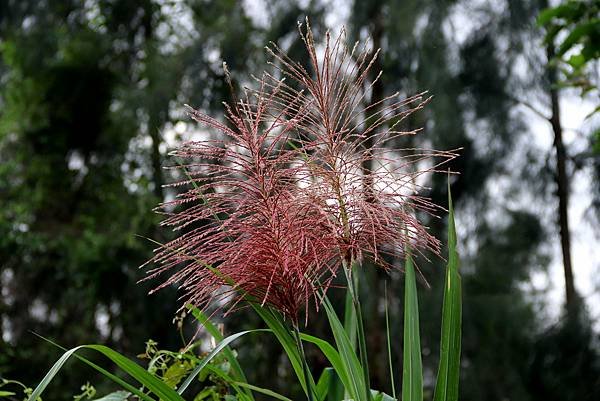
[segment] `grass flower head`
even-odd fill
[[[192,118],[218,133],[217,139],[186,143],[173,154],[185,162],[175,168],[185,172],[186,179],[171,186],[187,188],[163,207],[166,218],[162,223],[180,233],[178,237],[158,250],[153,260],[157,265],[149,274],[152,278],[165,273],[170,275],[161,287],[177,283],[184,292],[185,301],[203,307],[214,301],[233,295],[237,300],[250,299],[274,307],[295,322],[311,301],[318,305],[319,291],[326,290],[340,265],[370,257],[388,269],[390,256],[401,256],[409,243],[412,249],[439,251],[439,243],[416,218],[415,210],[434,213],[437,207],[417,193],[419,178],[434,171],[444,162],[456,156],[453,152],[392,148],[398,137],[417,134],[418,130],[400,130],[407,116],[423,107],[428,99],[422,94],[403,99],[396,93],[381,99],[371,99],[372,88],[380,77],[371,78],[371,70],[376,53],[356,44],[352,49],[346,48],[344,32],[332,41],[328,33],[324,48],[318,51],[308,25],[301,35],[306,47],[309,62],[306,66],[290,59],[274,44],[269,50],[273,57],[274,73],[264,73],[258,89],[246,91],[245,97],[226,107],[226,121],[220,121],[190,108]]]

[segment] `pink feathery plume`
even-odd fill
[[[417,219],[415,211],[434,214],[439,208],[419,193],[422,177],[439,170],[440,165],[455,157],[456,153],[421,149],[395,149],[391,146],[398,137],[417,134],[418,130],[401,130],[402,121],[428,101],[421,94],[401,100],[398,93],[369,103],[371,90],[378,77],[370,81],[370,70],[377,55],[357,45],[347,50],[343,31],[333,42],[328,33],[324,49],[318,52],[308,24],[306,31],[299,30],[309,55],[309,68],[292,60],[275,45],[269,51],[274,57],[275,73],[265,73],[258,88],[235,103],[227,107],[225,123],[191,109],[192,118],[219,133],[219,139],[187,143],[173,154],[186,162],[174,168],[184,172],[188,179],[171,185],[188,188],[174,200],[163,204],[164,224],[181,233],[179,237],[158,249],[152,261],[155,265],[148,278],[166,274],[170,277],[158,288],[176,283],[184,292],[185,301],[201,307],[233,297],[232,308],[243,298],[275,307],[296,324],[299,315],[311,302],[318,306],[321,291],[326,291],[342,262],[351,262],[370,257],[387,269],[389,257],[403,257],[407,246],[419,252],[427,250],[439,253],[440,244]]]
[[[421,254],[425,249],[439,254],[440,244],[417,219],[415,211],[434,214],[439,207],[419,194],[422,177],[438,170],[441,165],[456,157],[456,153],[422,149],[394,149],[393,142],[403,136],[416,134],[419,130],[401,130],[401,125],[408,116],[423,107],[429,99],[424,97],[425,93],[401,99],[398,92],[379,100],[369,101],[373,86],[382,73],[370,80],[371,70],[379,51],[372,52],[366,45],[361,47],[358,42],[350,50],[346,47],[344,30],[334,40],[327,34],[324,48],[317,50],[308,21],[305,30],[299,25],[300,34],[307,50],[309,62],[308,68],[291,59],[274,43],[268,50],[273,57],[274,74],[267,74],[268,80],[263,87],[272,94],[276,114],[280,113],[295,121],[297,147],[304,150],[304,168],[299,170],[304,176],[304,190],[329,218],[329,226],[343,260],[350,261],[369,256],[385,268],[389,267],[384,256],[403,257],[407,245]]]
[[[306,308],[311,299],[317,301],[317,291],[326,289],[337,265],[331,243],[327,218],[315,204],[302,200],[297,171],[298,150],[288,148],[288,140],[296,121],[271,114],[271,104],[277,89],[270,94],[259,95],[256,100],[250,101],[248,96],[227,108],[228,125],[192,109],[190,113],[194,120],[218,131],[221,139],[186,143],[173,154],[187,162],[174,168],[182,170],[189,179],[171,185],[188,187],[176,199],[163,205],[167,217],[162,224],[182,233],[179,237],[160,248],[151,261],[159,266],[150,271],[148,279],[165,273],[171,275],[159,288],[176,283],[184,292],[185,301],[200,307],[232,297],[234,306],[241,299],[253,300],[276,308],[296,323],[301,310]]]

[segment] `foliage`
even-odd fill
[[[579,90],[581,98],[593,101],[594,109],[586,116],[586,120],[590,120],[600,112],[600,83],[598,75],[598,66],[600,62],[600,3],[596,0],[569,0],[554,7],[550,7],[542,11],[538,17],[538,25],[543,26],[546,31],[545,42],[547,46],[556,47],[555,57],[551,62],[559,67],[562,75],[559,84],[559,88],[575,88]],[[580,154],[573,157],[577,169],[590,165],[594,178],[600,177],[600,165],[598,157],[600,153],[600,130],[595,122],[588,137],[590,142],[588,149]],[[593,187],[593,205],[597,214],[600,213],[600,187],[596,178]]]
[[[228,347],[232,341],[251,332],[247,331],[234,334],[225,338],[204,358],[198,357],[193,351],[200,343],[191,344],[179,352],[158,350],[154,341],[147,341],[145,353],[138,357],[149,359],[147,371],[142,370],[138,365],[106,347],[100,346],[83,346],[68,350],[54,366],[28,399],[36,400],[72,354],[132,392],[127,394],[120,390],[105,397],[128,397],[132,393],[141,399],[149,399],[148,394],[155,394],[165,400],[181,400],[180,396],[195,377],[202,381],[207,377],[215,384],[204,388],[192,399],[233,400],[252,399],[252,394],[246,395],[243,389],[247,389],[285,401],[289,399],[270,390],[237,381],[230,376],[235,356]],[[324,305],[336,342],[336,348],[323,340],[305,334],[301,335],[302,340],[316,344],[324,354],[354,400],[372,399],[376,401],[395,400],[388,395],[377,391],[368,391],[366,398],[360,387],[366,384],[360,381],[363,369],[344,328],[328,301],[326,299]],[[93,349],[105,355],[131,376],[144,386],[139,390],[76,353],[82,347]],[[289,330],[274,309],[254,304],[254,307],[273,330],[288,334],[277,337],[292,360],[298,356]],[[323,401],[334,387],[327,377],[331,371],[325,370],[317,385],[311,379],[306,386],[309,401],[314,394],[316,401]],[[410,348],[416,346],[416,353],[420,354],[418,343],[418,312],[414,309],[416,292],[412,291],[407,297],[405,313],[409,316],[416,312],[417,318],[413,324],[404,327],[416,334],[415,341],[406,343]],[[451,341],[460,331],[460,318],[445,313],[445,327],[441,334],[442,342]],[[439,380],[454,389],[458,389],[458,364],[452,363],[448,369],[440,370]],[[422,371],[419,363],[415,376],[406,370],[407,378],[404,382],[407,387],[420,389],[422,395]],[[456,288],[458,281],[447,281],[448,297],[445,301],[449,304],[460,302],[460,290]],[[194,315],[211,334],[215,328],[201,311],[193,308]],[[444,356],[452,361],[458,361],[460,351],[456,348],[449,348]],[[449,264],[449,276],[457,273],[457,259]],[[94,396],[95,392],[86,384],[83,394],[89,399]],[[305,382],[307,371],[297,369],[298,379]],[[407,393],[403,399],[419,400],[423,397]],[[456,400],[456,393],[451,394],[440,399]],[[236,390],[236,397],[228,396],[230,389]],[[406,286],[413,287],[415,283],[411,278]],[[408,269],[412,262],[408,255]],[[445,394],[445,388],[437,393]],[[185,383],[179,385],[186,375]],[[450,254],[456,251],[450,247]],[[229,352],[221,354],[224,349]],[[168,388],[179,390],[174,392]],[[276,317],[271,319],[266,316]]]
[[[579,88],[583,95],[591,91],[598,91],[598,83],[594,82],[593,65],[600,57],[600,3],[596,0],[569,0],[562,4],[543,10],[538,17],[538,24],[545,27],[547,31],[545,42],[557,47],[556,56],[561,65],[565,78],[561,85]],[[600,106],[595,111],[600,111]]]

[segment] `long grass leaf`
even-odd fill
[[[351,294],[348,290],[345,294],[344,311],[344,328],[349,339],[355,350],[356,349],[357,339],[357,323],[355,311]],[[347,390],[349,387],[343,383],[338,376],[333,379],[332,389],[330,395],[333,400],[337,400],[350,398],[350,394]]]
[[[194,369],[188,376],[182,385],[178,388],[177,393],[182,394],[188,387],[191,383],[206,366],[212,359],[216,356],[226,347],[232,342],[241,337],[249,333],[262,332],[268,331],[270,330],[258,329],[248,330],[236,333],[225,338],[203,359]]]
[[[68,360],[73,356],[75,356],[101,372],[102,373],[142,399],[148,401],[153,401],[153,399],[121,379],[95,364],[80,356],[76,355],[77,352],[84,349],[94,350],[104,355],[137,381],[162,400],[167,401],[184,401],[182,397],[173,390],[164,382],[152,375],[139,365],[113,350],[103,345],[81,345],[65,352],[48,372],[29,397],[29,401],[37,400],[48,385]]]
[[[462,311],[461,296],[461,279],[459,273],[459,256],[457,250],[457,241],[453,206],[450,191],[450,186],[448,186],[449,202],[448,243],[449,252],[445,283],[442,316],[442,324],[440,354],[440,359],[434,397],[434,401],[457,401],[460,372],[461,330]]]
[[[188,308],[196,319],[218,343],[224,339],[224,337],[219,330],[201,310],[188,304]],[[232,377],[235,381],[248,383],[246,377],[241,367],[237,358],[231,348],[228,346],[223,349],[223,354],[229,363],[233,372]],[[245,389],[245,393],[250,399],[254,400],[251,390]]]
[[[423,379],[421,353],[419,325],[419,317],[418,302],[415,270],[410,252],[407,252],[405,266],[405,293],[404,316],[403,369],[402,392],[402,401],[423,401]]]
[[[364,372],[353,346],[344,329],[344,328],[327,297],[324,297],[323,304],[333,333],[337,348],[344,364],[350,380],[350,386],[348,389],[353,400],[360,401],[367,401],[370,394],[365,394],[366,385],[364,381]]]
[[[301,338],[305,341],[312,343],[318,347],[328,360],[345,388],[352,388],[352,382],[348,372],[348,370],[338,351],[330,344],[326,341],[316,337],[306,334],[301,334]]]
[[[252,390],[282,401],[292,401],[292,400],[274,391],[257,386],[246,383],[240,382],[234,382],[233,384]]]
[[[256,312],[263,320],[272,331],[282,346],[298,378],[303,389],[307,395],[309,390],[306,386],[306,382],[301,358],[295,341],[290,331],[280,319],[269,309],[261,306],[254,302],[250,302],[250,303]],[[308,381],[314,389],[314,380],[309,371],[308,373]]]
[[[356,347],[357,324],[355,310],[354,310],[352,297],[349,291],[346,291],[344,313],[344,328],[353,346]]]
[[[385,310],[386,332],[387,348],[388,356],[388,360],[390,379],[392,394],[393,399],[396,399],[395,383],[394,374],[392,355],[391,342],[390,328],[389,321],[388,304],[389,302],[387,294],[387,281],[384,287],[384,300]]]
[[[323,371],[317,383],[316,388],[317,401],[325,401],[328,395],[334,379],[335,377],[335,370],[330,367],[326,367]]]

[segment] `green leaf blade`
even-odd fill
[[[224,337],[219,330],[201,310],[190,305],[189,304],[188,308],[196,319],[218,343],[219,342],[223,341]],[[223,354],[229,363],[232,369],[232,376],[235,381],[240,382],[247,383],[247,379],[240,365],[238,360],[233,351],[229,346],[228,346],[223,349]],[[250,399],[255,400],[250,389],[244,388],[246,394]]]
[[[272,311],[254,302],[250,302],[251,305],[256,312],[263,320],[276,337],[282,346],[291,364],[293,369],[300,381],[300,383],[305,393],[308,394],[309,389],[307,388],[301,356],[298,350],[294,339],[290,332],[283,323]],[[309,371],[308,373],[308,381],[314,389],[314,380]]]
[[[146,401],[153,401],[153,399],[121,379],[95,364],[76,354],[80,350],[87,349],[96,351],[108,358],[120,368],[161,399],[165,401],[184,401],[182,397],[173,390],[166,384],[148,372],[138,364],[106,346],[100,345],[82,345],[66,351],[52,367],[31,394],[28,400],[30,401],[37,400],[38,398],[60,370],[73,355],[100,372],[126,389]]]
[[[442,313],[442,326],[440,352],[440,359],[434,397],[434,401],[457,401],[460,375],[461,330],[462,318],[462,295],[461,280],[459,272],[459,256],[457,250],[457,239],[455,226],[454,213],[450,192],[448,187],[449,196],[448,247],[449,251],[444,292],[444,297]]]
[[[405,267],[405,295],[404,318],[404,335],[402,397],[402,401],[423,401],[423,378],[421,352],[419,324],[419,316],[415,269],[410,252],[407,252]]]
[[[256,329],[252,330],[248,330],[236,333],[229,336],[223,339],[202,361],[199,365],[195,367],[191,374],[187,377],[183,384],[178,388],[177,392],[179,395],[183,393],[191,383],[200,373],[208,364],[211,360],[226,348],[230,343],[243,336],[250,333],[262,332],[269,331],[264,329]]]
[[[366,401],[370,394],[365,391],[366,387],[363,368],[357,355],[354,349],[355,348],[347,334],[343,325],[337,316],[334,309],[329,300],[325,297],[323,301],[323,305],[326,312],[339,354],[342,360],[350,381],[350,387],[346,388],[353,400],[360,401]]]

